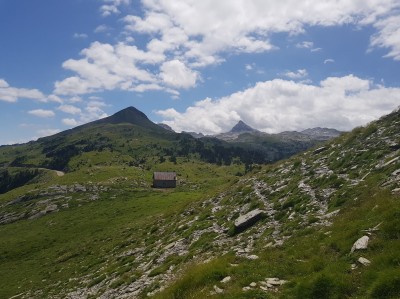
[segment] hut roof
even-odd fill
[[[154,172],[153,177],[154,180],[176,180],[176,173],[174,172]]]

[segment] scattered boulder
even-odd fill
[[[213,286],[215,293],[219,294],[222,293],[223,293],[223,289],[219,288],[219,287],[215,285]]]
[[[325,147],[321,147],[314,150],[313,153],[315,155],[320,153],[328,149],[326,148],[328,147],[323,146]]]
[[[255,260],[259,258],[257,255],[256,255],[250,255],[246,256],[248,258],[246,259]]]
[[[372,261],[370,261],[367,259],[363,257],[360,257],[357,261],[361,264],[365,266],[369,266],[371,262]]]
[[[231,281],[231,276],[228,276],[224,278],[221,280],[221,283],[226,283],[230,281]]]
[[[367,249],[368,246],[369,238],[368,236],[364,236],[360,238],[353,244],[350,254],[351,253],[352,253],[356,250]]]
[[[264,217],[265,213],[265,211],[258,209],[256,209],[251,211],[244,215],[239,216],[234,222],[235,232],[236,233],[240,232],[253,225],[258,221]]]

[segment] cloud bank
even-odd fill
[[[400,61],[400,2],[396,0],[375,0],[353,1],[344,0],[304,1],[291,0],[281,1],[235,0],[230,1],[196,0],[177,1],[173,0],[142,0],[143,15],[121,15],[121,20],[125,26],[123,34],[126,40],[133,40],[139,35],[147,41],[142,49],[125,42],[120,42],[114,45],[96,41],[81,52],[81,59],[69,59],[63,63],[63,68],[75,74],[55,83],[55,93],[61,95],[85,94],[105,90],[124,90],[140,92],[151,90],[163,90],[177,96],[180,89],[194,88],[201,79],[201,71],[204,67],[221,63],[232,54],[268,52],[279,48],[271,42],[271,37],[278,33],[297,35],[305,32],[308,27],[322,27],[348,25],[359,26],[372,26],[377,31],[371,38],[370,49],[383,48],[388,50],[387,57]],[[100,10],[103,16],[114,14],[122,14],[120,8],[130,6],[131,0],[104,0]],[[305,41],[294,46],[312,51],[319,51],[311,41]]]
[[[205,99],[188,108],[183,112],[179,112],[174,109],[161,110],[156,112],[166,120],[162,121],[177,131],[187,131],[202,132],[208,134],[213,134],[229,131],[240,119],[255,128],[268,133],[275,133],[290,130],[300,130],[315,127],[330,127],[342,130],[349,130],[357,126],[365,124],[395,109],[400,103],[400,88],[388,88],[374,85],[368,80],[362,79],[352,75],[341,77],[328,77],[317,85],[313,85],[279,79],[257,83],[255,86],[219,99]]]

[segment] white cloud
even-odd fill
[[[97,26],[94,31],[96,33],[102,33],[110,31],[111,29],[110,27],[104,24]]]
[[[318,52],[322,50],[322,48],[318,47],[316,48],[314,48],[309,51],[313,52]]]
[[[47,97],[47,101],[59,103],[61,103],[59,104],[63,103],[63,99],[59,97],[56,95],[52,95],[54,94],[50,95]]]
[[[390,49],[388,54],[386,54],[386,57],[390,57],[396,60],[400,60],[400,15],[392,16],[388,18],[378,21],[374,26],[379,30],[377,34],[373,35],[371,39],[371,46],[374,47],[386,48]]]
[[[248,71],[253,70],[253,65],[251,64],[246,64],[245,66],[245,70]]]
[[[129,5],[131,1],[129,0],[103,0],[104,3],[100,8],[101,15],[105,17],[114,14],[118,14],[120,13],[119,6],[124,5]]]
[[[314,47],[314,43],[310,41],[304,41],[300,43],[297,43],[296,46],[297,48],[301,48],[310,49]]]
[[[158,80],[152,73],[138,66],[145,64],[152,65],[164,60],[164,56],[156,53],[146,52],[139,50],[136,46],[132,46],[121,43],[114,46],[109,44],[104,44],[97,42],[93,42],[90,47],[81,51],[81,55],[85,57],[79,60],[69,59],[62,64],[64,68],[75,72],[78,75],[67,78],[62,81],[55,82],[55,93],[62,95],[73,95],[84,94],[96,91],[119,89],[126,90],[132,90],[140,81],[140,84],[147,83],[154,83]]]
[[[69,104],[70,103],[78,103],[82,102],[82,100],[79,96],[75,96],[68,99]]]
[[[291,79],[300,79],[304,78],[308,76],[308,73],[306,69],[300,69],[294,72],[292,71],[288,71],[282,75]]]
[[[163,82],[168,85],[175,88],[187,88],[194,87],[199,76],[197,72],[190,69],[186,67],[184,63],[178,60],[172,60],[162,64],[161,69],[160,78],[161,76]]]
[[[4,79],[0,79],[0,100],[8,102],[17,102],[19,98],[20,99],[33,99],[37,100],[44,101],[46,100],[46,96],[43,93],[36,89],[32,89],[20,88],[11,87]]]
[[[35,110],[31,110],[27,112],[30,114],[39,117],[45,118],[54,117],[55,115],[55,114],[52,110],[36,109]]]
[[[243,120],[254,128],[271,133],[289,130],[299,130],[315,127],[331,127],[343,130],[349,130],[357,126],[362,125],[392,111],[400,104],[400,88],[387,88],[380,86],[375,86],[369,81],[350,75],[342,77],[331,77],[321,81],[319,85],[313,85],[278,79],[258,83],[253,87],[216,100],[206,99],[198,102],[183,112],[179,112],[174,109],[158,111],[159,115],[163,116],[167,120],[163,122],[169,125],[176,131],[192,131],[210,134],[228,131],[239,120]]]
[[[74,33],[73,36],[73,38],[80,39],[84,39],[88,38],[88,35],[84,33]]]
[[[324,62],[324,64],[330,63],[334,63],[336,61],[334,59],[328,58],[330,59],[325,59]]]
[[[359,26],[374,26],[379,32],[371,39],[371,47],[384,47],[390,50],[388,56],[397,59],[400,47],[398,36],[397,18],[388,17],[400,4],[394,0],[376,0],[354,1],[342,0],[310,1],[298,1],[294,0],[276,1],[243,0],[221,1],[205,0],[201,1],[193,0],[180,1],[162,0],[142,0],[141,14],[128,15],[121,18],[125,25],[125,30],[122,35],[128,42],[142,34],[143,40],[149,40],[142,50],[128,43],[119,43],[115,45],[95,42],[81,52],[82,59],[69,59],[62,64],[64,68],[73,72],[73,75],[55,83],[55,93],[59,95],[76,95],[108,90],[120,89],[141,92],[148,90],[173,88],[177,89],[194,87],[200,77],[200,68],[214,64],[223,63],[227,54],[256,53],[279,49],[269,41],[274,34],[281,33],[292,35],[303,33],[308,27],[323,26],[337,26],[348,24]],[[101,12],[104,16],[119,13],[121,8],[131,4],[131,0],[102,0]],[[314,47],[313,41],[302,41],[295,46],[315,52],[322,49]],[[108,26],[103,24],[96,28],[95,32],[103,32],[109,30]],[[171,76],[171,70],[178,70],[178,78]]]
[[[81,108],[75,106],[69,105],[61,105],[58,109],[66,113],[74,115],[74,118],[63,118],[62,123],[67,126],[72,127],[84,124],[102,118],[109,116],[102,109],[108,105],[98,98],[92,97],[93,99],[86,103],[86,106]]]
[[[397,0],[376,0],[354,1],[343,0],[309,1],[299,1],[293,0],[268,2],[255,0],[215,1],[211,0],[195,1],[148,0],[142,1],[145,13],[143,17],[131,15],[124,18],[127,24],[126,29],[135,32],[155,36],[148,46],[157,45],[163,53],[168,52],[173,58],[177,58],[177,50],[181,51],[180,55],[194,66],[202,66],[222,62],[221,54],[225,52],[242,52],[249,53],[270,51],[276,48],[268,41],[273,33],[287,33],[291,35],[305,32],[305,28],[313,26],[332,26],[350,24],[361,26],[370,25],[383,20],[387,20],[387,16],[400,6]],[[384,31],[391,37],[397,32],[394,24],[400,24],[395,19],[376,26],[379,30],[388,29]],[[319,51],[310,40],[298,43],[296,47]],[[375,41],[376,46],[385,46],[393,49],[399,42],[391,43],[385,38],[385,42]],[[175,38],[173,42],[170,41],[172,31]],[[391,22],[391,29],[386,25]]]
[[[76,119],[70,118],[64,118],[63,120],[62,118],[62,123],[67,126],[71,126],[72,127],[77,126],[79,125],[78,121],[74,120]]]
[[[81,113],[81,109],[72,105],[62,105],[57,108],[57,109],[65,113],[72,114],[77,114]]]

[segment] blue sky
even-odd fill
[[[348,130],[367,123],[396,109],[400,104],[400,3],[396,0],[328,0],[324,1],[268,0],[185,1],[173,0],[39,0],[0,0],[0,144],[21,143],[58,132],[114,113],[129,106],[133,106],[146,113],[152,121],[166,123],[177,131],[192,131],[210,134],[227,131],[241,119],[258,130],[272,133],[287,130],[300,130],[319,126]]]

